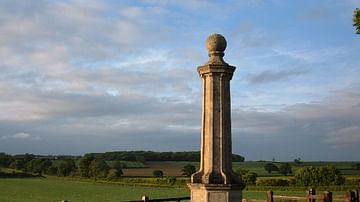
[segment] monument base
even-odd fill
[[[201,184],[191,183],[193,184],[188,184],[191,190],[191,202],[241,202],[242,200],[242,186],[240,185],[234,185],[212,184]]]

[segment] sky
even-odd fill
[[[205,39],[212,33],[220,33],[227,39],[224,61],[237,67],[231,82],[233,152],[244,156],[246,160],[275,160],[285,161],[297,158],[310,161],[360,161],[360,35],[356,35],[352,22],[353,11],[360,6],[359,0],[305,0],[301,1],[271,0],[191,0],[95,0],[36,0],[32,1],[12,0],[0,0],[0,152],[12,154],[26,153],[45,154],[70,154],[77,155],[92,152],[135,150],[170,151],[191,151],[200,149],[201,107],[201,80],[195,69],[208,61]]]

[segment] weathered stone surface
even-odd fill
[[[197,184],[193,184],[188,186],[191,188],[191,201],[194,202],[237,202],[241,201],[242,197],[242,187],[227,185],[211,185]]]
[[[208,37],[206,42],[206,46],[209,52],[219,51],[220,52],[224,52],[224,51],[226,48],[227,44],[226,40],[222,35],[215,33],[213,34],[212,34]]]
[[[211,34],[207,40],[207,46],[209,53],[209,61],[198,68],[198,72],[203,82],[202,124],[201,139],[201,159],[199,171],[192,175],[190,187],[191,191],[192,202],[229,201],[241,201],[241,191],[243,187],[241,177],[232,172],[232,152],[231,131],[230,82],[236,67],[228,65],[223,59],[224,51],[226,48],[226,41],[224,37],[219,34]]]

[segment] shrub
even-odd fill
[[[91,163],[95,158],[92,156],[84,156],[84,157],[80,159],[79,164],[80,175],[83,177],[90,177],[90,168],[89,168]]]
[[[163,177],[163,171],[159,170],[154,170],[153,172],[153,176],[156,177]]]
[[[358,170],[360,170],[360,163],[355,163],[352,165],[353,169]]]
[[[115,180],[121,177],[122,173],[118,171],[120,170],[117,169],[111,169],[108,171],[107,178],[106,176],[107,180]]]
[[[177,179],[175,178],[177,177],[172,176],[167,178],[167,183],[171,185],[174,185],[175,184]]]
[[[72,173],[71,172],[75,171],[76,167],[74,160],[70,159],[66,159],[62,161],[58,167],[57,174],[59,176],[68,176]]]
[[[243,175],[242,176],[243,182],[247,185],[255,185],[256,183],[257,178],[257,174],[253,172],[248,172]]]
[[[279,172],[280,173],[286,176],[287,175],[292,173],[292,169],[289,163],[284,163],[286,164],[281,164],[278,170]]]
[[[345,180],[343,176],[341,175],[340,170],[336,168],[333,166],[329,166],[325,167],[307,167],[297,170],[295,174],[295,178],[298,185],[307,186],[323,186],[340,185],[344,184]]]
[[[99,178],[103,178],[107,177],[108,172],[110,168],[109,167],[106,162],[102,159],[95,159],[90,163],[89,168],[89,175],[94,178],[96,179]]]
[[[52,166],[48,168],[47,173],[47,174],[52,175],[57,175],[58,167],[54,166]]]
[[[196,170],[195,166],[191,164],[188,164],[184,166],[182,170],[182,174],[188,177],[190,177],[194,172],[195,174]]]
[[[271,173],[273,171],[278,171],[279,169],[275,164],[271,163],[268,163],[264,165],[264,169],[269,173]]]

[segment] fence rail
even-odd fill
[[[309,189],[311,190],[307,191],[306,196],[292,196],[274,195],[273,191],[268,191],[266,200],[250,199],[243,199],[242,202],[274,202],[274,200],[281,201],[295,201],[316,202],[317,199],[318,201],[319,202],[331,202],[335,201],[340,202],[359,202],[359,191],[357,190],[348,191],[345,195],[333,195],[332,192],[327,191],[317,195],[315,189]],[[190,200],[190,197],[162,198],[164,199],[151,199],[150,200],[148,196],[142,196],[141,200],[137,200],[123,201],[121,202],[160,202],[175,201],[180,202],[186,200]],[[63,200],[62,202],[68,202],[67,200]]]
[[[248,199],[243,199],[242,202],[274,202],[274,200],[283,201],[295,201],[316,202],[317,199],[320,202],[331,202],[335,201],[340,202],[359,202],[359,191],[357,190],[348,191],[345,195],[332,195],[332,192],[327,191],[321,194],[316,195],[316,193],[315,189],[309,189],[311,190],[307,191],[306,196],[292,196],[274,195],[273,191],[268,191],[266,200]]]
[[[180,202],[186,200],[190,200],[190,197],[181,197],[171,198],[155,199],[149,199],[149,197],[147,196],[142,196],[142,199],[140,200],[123,201],[121,202],[158,202],[175,201]]]

